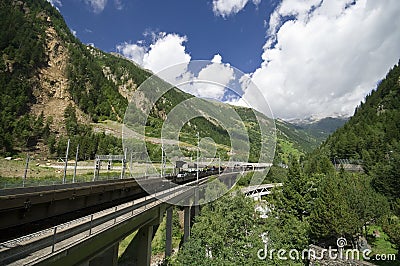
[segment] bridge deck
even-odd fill
[[[255,193],[264,191],[269,190],[273,188],[278,186],[282,186],[284,184],[280,183],[274,183],[272,184],[266,184],[251,186],[246,187],[241,189],[242,193],[246,194],[250,194],[254,192]]]
[[[17,188],[0,190],[0,217],[8,217],[5,219],[0,219],[0,242],[23,235],[57,224],[78,218],[105,208],[113,206],[139,198],[149,194],[148,192],[163,190],[169,184],[159,177],[142,177],[140,187],[134,178],[126,179],[118,179],[83,183],[63,184],[33,187]],[[141,187],[146,185],[146,191]]]
[[[45,261],[65,265],[69,260],[73,265],[81,260],[85,260],[88,255],[86,252],[81,252],[83,247],[86,251],[90,250],[88,246],[98,241],[99,235],[111,232],[113,236],[110,241],[115,242],[125,236],[129,232],[136,229],[146,223],[158,218],[165,210],[159,211],[155,207],[167,208],[163,201],[157,199],[156,197],[167,198],[177,197],[192,188],[184,186],[184,189],[177,187],[170,189],[104,210],[57,226],[53,228],[49,228],[20,238],[1,243],[0,250],[0,262],[12,265],[23,265],[32,263],[36,264]],[[92,256],[111,243],[104,243],[106,238],[102,235],[103,244],[97,244]],[[129,231],[123,230],[120,236],[117,229],[122,226],[129,227]],[[68,253],[63,252],[68,249]],[[67,261],[66,259],[61,257],[67,257]]]

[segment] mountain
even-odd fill
[[[277,130],[277,146],[276,161],[279,163],[289,164],[291,157],[297,158],[298,159],[302,156],[318,147],[320,143],[316,138],[302,129],[297,126],[283,120],[277,119],[276,118],[275,122]]]
[[[0,145],[2,153],[13,153],[17,151],[37,149],[41,142],[52,143],[63,135],[76,133],[78,132],[67,132],[66,115],[73,115],[64,113],[70,105],[76,113],[71,119],[84,124],[106,117],[113,119],[117,119],[122,116],[127,105],[127,101],[109,79],[107,79],[100,64],[94,60],[93,54],[101,53],[95,49],[90,49],[78,41],[69,30],[59,12],[46,1],[18,1],[8,0],[0,2],[1,10],[0,63],[1,67],[0,76],[0,84],[3,89],[0,106],[1,113],[0,138]]]
[[[71,32],[59,12],[47,0],[5,0],[0,2],[1,29],[0,34],[0,85],[3,89],[0,99],[0,153],[10,155],[27,152],[53,156],[64,156],[68,138],[71,142],[70,151],[75,151],[76,145],[80,145],[79,159],[91,159],[96,154],[122,154],[121,135],[111,134],[106,121],[111,121],[114,126],[121,127],[129,101],[137,88],[153,74],[119,55],[106,53],[94,47],[82,44]],[[186,143],[182,148],[188,157],[193,155],[197,131],[203,137],[211,136],[218,145],[218,152],[223,158],[227,158],[230,147],[228,129],[241,139],[243,133],[234,128],[238,118],[226,117],[232,128],[225,128],[211,118],[193,118],[184,125],[180,140]],[[151,139],[160,136],[162,125],[167,115],[177,104],[194,97],[176,88],[162,96],[151,111],[146,126],[146,145],[151,157],[157,159],[161,157],[161,144]],[[315,141],[304,132],[296,131],[287,123],[277,120],[278,134],[278,149],[284,152],[286,158],[291,154],[302,154],[313,149]],[[262,143],[271,142],[271,139],[261,139],[259,126],[251,109],[234,107],[244,124],[250,139],[250,160],[255,161],[264,154],[260,149]],[[137,108],[139,117],[143,113],[148,99],[133,98],[134,104]],[[221,103],[208,103],[216,109],[225,110],[229,107]],[[274,122],[259,113],[264,127]]]
[[[306,132],[317,139],[320,144],[331,134],[337,129],[343,126],[349,118],[347,117],[339,116],[337,117],[327,117],[315,119],[310,118],[302,120],[291,120],[290,123],[295,125],[298,129]]]
[[[277,156],[276,161],[288,164],[291,157],[299,159],[301,157],[311,152],[320,146],[328,137],[331,134],[338,128],[342,126],[348,119],[343,117],[328,117],[315,120],[292,120],[289,122],[284,120],[278,119],[275,120],[277,131]]]

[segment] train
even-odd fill
[[[174,175],[167,176],[166,178],[177,184],[183,184],[197,179],[197,169],[188,169],[187,171],[183,170],[180,170],[178,174]],[[223,167],[218,168],[218,167],[213,166],[211,167],[199,168],[199,171],[198,175],[199,179],[207,176],[216,175],[223,172],[226,169]]]

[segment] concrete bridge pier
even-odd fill
[[[153,232],[153,227],[152,225],[148,225],[139,229],[133,241],[136,243],[135,248],[132,255],[133,257],[133,261],[134,265],[150,265],[151,253],[151,244]]]
[[[118,265],[118,252],[119,242],[118,242],[106,250],[102,253],[98,255],[87,263],[86,265],[91,266],[100,266],[107,265],[114,266]]]
[[[155,233],[159,224],[153,224],[146,225],[140,228],[132,241],[133,247],[134,248],[130,249],[133,265],[150,265],[151,257],[151,243]]]
[[[198,215],[199,215],[200,210],[199,205],[199,198],[200,194],[198,186],[197,188],[196,186],[194,196],[194,200],[192,208],[194,208],[192,220],[194,221],[194,217]]]
[[[191,211],[191,207],[189,206],[184,206],[184,237],[183,241],[186,243],[190,236],[190,228],[191,216],[190,218]]]
[[[173,207],[171,207],[167,209],[166,214],[166,242],[165,253],[165,257],[170,257],[172,254],[172,227],[173,211]],[[197,206],[184,206],[183,211],[184,209],[184,230],[183,243],[184,243],[189,239],[190,235],[190,231],[192,223],[192,221],[196,211],[195,212]]]
[[[171,207],[167,209],[166,214],[166,241],[165,252],[165,256],[166,258],[171,256],[172,254],[172,224],[173,212],[173,208]]]
[[[226,180],[226,185],[228,189],[231,189],[234,184],[235,180],[237,176],[238,175],[231,175],[233,176],[228,176]]]

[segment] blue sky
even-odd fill
[[[400,1],[396,0],[208,0],[201,1],[185,0],[47,0],[60,10],[70,28],[83,43],[90,43],[107,52],[117,52],[156,73],[163,68],[180,63],[188,64],[192,60],[211,60],[222,65],[220,73],[213,78],[230,83],[233,66],[247,73],[269,104],[275,117],[287,119],[315,116],[320,117],[353,114],[355,108],[386,74],[391,67],[400,60]],[[203,91],[197,87],[192,93],[203,97],[206,92],[222,98],[225,92],[210,89]],[[252,88],[243,88],[243,99],[252,99],[256,94]],[[212,74],[211,68],[203,73]]]
[[[224,62],[228,62],[245,72],[253,72],[261,63],[262,48],[266,40],[266,27],[265,23],[276,4],[272,1],[262,1],[258,5],[249,4],[237,14],[224,17],[213,12],[213,1],[190,1],[184,0],[162,1],[158,0],[110,1],[105,1],[104,9],[96,9],[88,2],[77,0],[61,1],[62,5],[58,7],[70,28],[76,31],[76,35],[83,43],[94,43],[96,47],[108,52],[115,51],[117,46],[121,43],[134,43],[143,40],[151,44],[151,36],[143,36],[151,32],[155,33],[162,32],[178,34],[187,38],[185,45],[188,52],[194,60],[211,60],[215,54],[219,54],[224,58]]]

